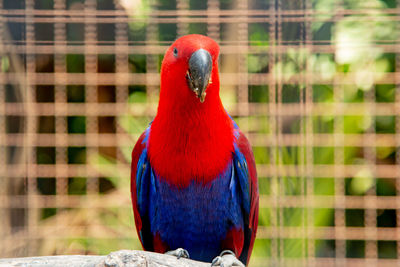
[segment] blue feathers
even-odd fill
[[[149,188],[148,187],[147,183],[149,182],[147,178],[149,174],[151,167],[148,161],[147,154],[147,148],[144,148],[142,152],[138,161],[137,167],[136,180],[137,189],[136,189],[138,205],[140,214],[147,214],[148,206],[148,199],[147,197]],[[145,133],[145,137],[143,141],[143,143],[147,143],[148,138],[150,129],[148,128]]]
[[[186,188],[180,189],[170,185],[161,178],[155,180],[159,190],[157,193],[152,190],[150,194],[151,201],[149,209],[151,221],[151,232],[154,234],[159,233],[162,240],[168,244],[171,250],[182,247],[188,250],[193,259],[210,261],[220,253],[220,244],[230,228],[234,226],[238,228],[243,227],[243,220],[236,192],[237,192],[236,182],[232,183],[231,174],[233,170],[232,165],[229,165],[222,175],[221,175],[209,184],[204,185],[193,182]]]
[[[246,160],[244,156],[240,151],[237,145],[235,144],[234,146],[235,150],[233,162],[234,162],[234,168],[236,172],[236,179],[238,180],[240,187],[240,192],[241,196],[242,204],[247,214],[251,213],[250,212],[250,208],[251,202],[249,191],[250,193],[249,186],[249,182],[248,177],[249,177],[247,165]]]

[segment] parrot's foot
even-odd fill
[[[216,266],[225,267],[229,267],[236,266],[245,267],[245,266],[242,262],[238,260],[233,252],[229,250],[225,250],[221,252],[220,256],[215,257],[212,262],[211,265],[211,267]]]
[[[181,257],[189,259],[190,257],[188,251],[182,248],[177,248],[179,249],[168,251],[164,254],[175,256],[177,257],[177,259],[181,258]]]

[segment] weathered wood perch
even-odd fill
[[[10,266],[27,267],[48,267],[52,266],[59,267],[129,267],[190,267],[194,266],[203,267],[208,267],[212,264],[208,263],[200,262],[182,258],[178,259],[176,257],[167,255],[143,251],[127,250],[121,250],[119,251],[113,252],[106,256],[95,256],[73,255],[54,256],[32,257],[18,258],[0,259],[0,267]]]

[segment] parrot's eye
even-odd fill
[[[176,58],[178,55],[178,51],[176,47],[173,49],[173,53]]]

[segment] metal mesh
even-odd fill
[[[396,266],[400,255],[400,233],[396,225],[400,217],[400,135],[400,2],[393,0],[345,0],[339,1],[317,0],[292,1],[284,0],[133,1],[89,0],[2,0],[0,4],[0,50],[1,62],[0,85],[0,192],[0,257],[59,254],[101,254],[120,249],[141,249],[134,228],[129,191],[129,173],[130,152],[139,135],[155,115],[159,89],[159,67],[166,48],[179,36],[190,33],[206,34],[220,43],[221,96],[225,106],[251,141],[256,159],[260,186],[260,226],[250,266],[365,266]]]

